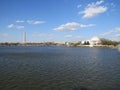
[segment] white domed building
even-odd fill
[[[94,38],[91,38],[90,43],[90,45],[100,45],[101,43],[101,42],[100,38],[96,37],[92,37]]]

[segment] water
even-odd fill
[[[116,49],[104,48],[82,48],[62,47],[0,47],[0,90],[120,90],[120,51],[119,53]]]

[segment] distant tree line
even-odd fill
[[[104,45],[112,45],[116,46],[116,45],[120,44],[120,42],[110,40],[103,38],[99,39],[101,40],[101,44]]]
[[[4,43],[0,43],[0,46],[22,46],[26,45],[27,46],[49,46],[60,45],[58,44],[53,42],[49,42],[39,43],[14,43],[6,42]]]
[[[0,46],[17,46],[21,44],[19,43],[12,43],[6,42],[4,43],[0,43]]]

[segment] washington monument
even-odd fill
[[[26,43],[26,32],[24,32],[24,38],[23,36],[24,42],[25,45]]]

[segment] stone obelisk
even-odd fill
[[[24,32],[24,38],[23,36],[24,40],[24,46],[26,46],[26,32]]]

